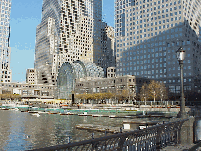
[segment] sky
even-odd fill
[[[11,60],[10,67],[12,71],[12,82],[22,82],[26,81],[26,69],[30,68],[34,68],[34,60],[35,46],[36,30],[36,26],[41,22],[41,18],[42,6],[43,0],[12,0],[11,12],[10,21],[11,33],[10,38],[11,56]],[[113,26],[114,28],[114,0],[103,0],[103,21],[107,22],[109,26]]]

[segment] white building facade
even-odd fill
[[[176,56],[176,52],[181,45],[186,52],[186,57],[184,63],[184,81],[185,91],[191,91],[200,93],[201,73],[201,5],[199,0],[146,0],[115,0],[115,27],[116,49],[116,64],[117,68],[116,72],[117,76],[124,75],[133,75],[150,79],[161,81],[167,85],[170,93],[180,94],[180,67]]]
[[[12,76],[11,78],[12,74],[10,68],[10,60],[11,48],[9,47],[10,33],[10,20],[11,4],[11,0],[0,0],[0,65],[0,82],[7,82],[5,83],[11,82]]]
[[[37,84],[37,74],[36,69],[27,69],[26,74],[26,83],[31,84]]]

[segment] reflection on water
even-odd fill
[[[39,117],[34,116],[30,115],[32,114],[13,111],[4,111],[0,110],[0,150],[14,151],[15,150],[25,150],[38,148],[61,144],[68,144],[68,137],[70,136],[72,142],[79,141],[86,139],[91,139],[91,132],[84,130],[79,130],[75,128],[75,124],[92,124],[109,126],[122,126],[122,119],[113,119],[105,117],[97,117],[97,118],[89,116],[85,117],[81,116],[70,116],[52,115],[44,114]],[[95,133],[95,137],[100,137],[104,133]]]
[[[33,116],[29,113],[16,111],[6,111],[0,110],[0,151],[4,150],[9,151],[16,151],[33,149],[51,146],[61,144],[68,144],[68,137],[70,136],[72,142],[84,140],[92,138],[92,132],[85,130],[79,130],[75,128],[75,125],[80,124],[91,124],[109,126],[115,127],[119,127],[123,126],[122,123],[123,119],[115,118],[101,117],[81,116],[71,115],[67,116],[43,114],[39,117]],[[95,132],[94,138],[99,137],[104,135],[103,133]],[[201,124],[196,126],[198,126],[197,133],[199,133]],[[150,119],[143,119],[146,120],[152,120]]]

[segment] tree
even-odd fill
[[[104,99],[110,99],[114,97],[114,94],[110,92],[105,93],[102,95],[104,95]]]
[[[154,101],[155,103],[156,98],[158,98],[160,91],[160,85],[158,81],[156,81],[152,80],[148,86],[149,94],[149,95]]]
[[[148,85],[145,83],[144,83],[141,88],[139,95],[141,101],[146,101],[148,98]]]
[[[168,95],[167,90],[164,84],[162,83],[158,84],[160,85],[159,89],[160,93],[159,93],[161,101],[168,98]]]
[[[128,99],[129,95],[129,90],[122,90],[122,97],[124,100]]]

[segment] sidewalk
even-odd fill
[[[168,146],[162,149],[159,150],[162,151],[187,151],[192,147],[197,144],[191,144],[187,145],[189,144],[185,145],[178,144],[174,146]],[[200,147],[195,151],[201,151],[201,147]]]

